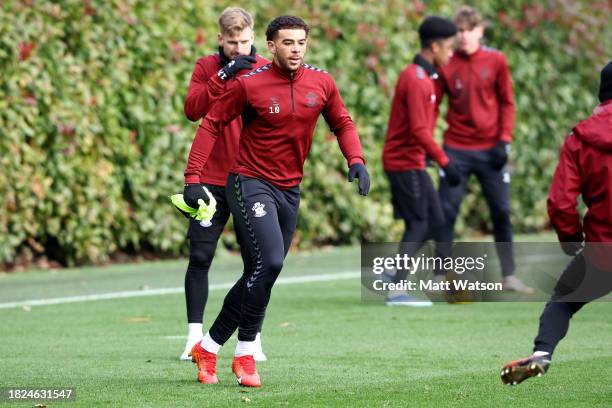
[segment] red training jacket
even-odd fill
[[[511,143],[515,113],[515,109],[512,90],[512,82],[507,61],[503,53],[497,50],[486,47],[480,47],[475,53],[468,55],[459,52],[455,53],[448,64],[442,68],[441,73],[443,80],[438,90],[438,98],[440,102],[444,93],[449,94],[449,106],[446,118],[448,125],[444,138],[445,145],[454,148],[476,150],[493,148],[499,140]]]
[[[198,59],[192,74],[184,109],[186,117],[190,120],[195,122],[206,116],[216,101],[225,91],[227,82],[220,79],[217,74],[223,65],[219,54],[214,54]],[[209,160],[199,173],[199,179],[192,182],[200,182],[220,186],[225,186],[229,170],[234,162],[238,148],[238,142],[242,125],[242,120],[239,116],[222,130],[224,136],[214,147]],[[257,55],[257,61],[254,65],[254,69],[269,63],[269,60]],[[203,132],[199,126],[197,133]]]
[[[583,238],[588,242],[612,242],[612,100],[608,100],[596,107],[592,115],[578,124],[566,138],[560,153],[560,160],[555,172],[547,201],[550,220],[561,242],[582,242]],[[577,197],[581,194],[588,209],[582,224],[577,209]]]
[[[408,65],[400,75],[395,90],[382,158],[384,171],[406,171],[416,169],[425,169],[426,155],[428,155],[442,167],[446,166],[449,160],[443,150],[438,146],[433,137],[437,115],[436,93],[434,82],[438,77],[435,68],[419,55],[418,55],[412,64]]]
[[[299,184],[303,176],[303,165],[310,148],[318,116],[322,114],[337,138],[342,152],[349,165],[364,162],[361,146],[355,125],[347,111],[332,77],[323,70],[304,64],[294,73],[287,73],[272,63],[257,69],[231,83],[225,92],[204,119],[192,145],[185,174],[185,183],[198,179],[199,171],[207,162],[217,139],[226,137],[222,131],[227,124],[242,114],[245,122],[240,136],[238,156],[230,171],[250,177],[264,179],[280,189],[287,189]]]

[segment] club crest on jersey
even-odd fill
[[[311,91],[306,94],[306,106],[312,108],[317,106],[318,105],[317,98],[317,94]]]
[[[484,80],[489,78],[491,74],[489,70],[490,69],[485,68],[481,70],[479,74],[480,74],[480,78]]]
[[[253,205],[252,209],[254,213],[254,216],[259,218],[264,216],[268,213],[265,210],[265,204],[259,203],[261,202],[257,202]]]
[[[277,97],[271,97],[271,100],[269,108],[269,113],[273,114],[277,114],[280,113],[280,105],[279,101]]]
[[[459,91],[462,89],[462,83],[460,79],[459,78],[455,78],[455,88],[458,92]]]

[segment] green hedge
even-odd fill
[[[8,264],[43,255],[66,264],[99,262],[118,252],[152,251],[168,254],[186,253],[185,222],[168,204],[167,195],[181,190],[183,169],[196,126],[183,117],[183,101],[195,59],[216,49],[216,19],[223,8],[236,2],[112,0],[19,1],[9,0],[0,5],[0,168],[0,263]],[[359,129],[372,177],[373,191],[366,200],[357,196],[356,187],[345,182],[346,167],[336,142],[323,122],[319,124],[302,187],[302,202],[296,244],[302,247],[373,240],[397,240],[402,226],[392,219],[388,187],[380,160],[392,92],[398,73],[419,49],[415,29],[425,13],[452,14],[455,1],[411,1],[292,1],[270,0],[247,3],[256,16],[257,44],[261,54],[266,55],[263,32],[268,21],[279,14],[299,14],[313,27],[307,61],[332,72]],[[475,1],[493,24],[488,33],[489,44],[504,51],[509,59],[515,85],[517,115],[513,158],[513,208],[516,231],[533,231],[546,227],[545,198],[561,140],[572,124],[589,113],[596,102],[597,72],[607,59],[604,51],[612,50],[608,3],[551,1],[545,9],[528,1]],[[466,199],[458,229],[461,234],[489,229],[484,201],[474,194]],[[236,246],[229,228],[223,239],[226,246]]]

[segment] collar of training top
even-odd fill
[[[285,70],[277,65],[276,62],[273,61],[271,65],[274,72],[283,77],[289,80],[293,79],[293,82],[297,81],[302,75],[304,71],[304,64],[300,65],[298,69],[297,70],[292,72]]]
[[[431,79],[436,79],[438,78],[438,74],[436,71],[435,67],[425,59],[422,55],[418,54],[414,57],[413,63],[423,68],[427,73]]]
[[[483,47],[484,46],[480,45],[479,46],[476,51],[475,51],[471,54],[467,54],[460,50],[456,50],[453,55],[454,56],[456,55],[457,57],[469,60],[473,59],[476,57],[480,56],[481,52],[482,54]]]
[[[218,50],[220,58],[220,62],[222,67],[224,66],[232,60],[226,56],[223,51],[223,47],[218,47]],[[251,51],[249,55],[253,57],[256,57],[256,50],[255,46],[251,46]]]

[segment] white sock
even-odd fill
[[[236,347],[235,354],[236,357],[247,355],[254,355],[255,351],[257,347],[256,346],[257,341],[256,340],[252,341],[241,341],[239,340]]]
[[[533,354],[534,357],[546,356],[550,354],[548,352],[540,351],[535,351]]]
[[[198,339],[202,338],[203,334],[203,324],[201,323],[188,323],[188,339],[191,340]]]
[[[205,350],[216,355],[219,351],[221,347],[222,346],[217,343],[210,337],[209,332],[207,332],[200,344]]]

